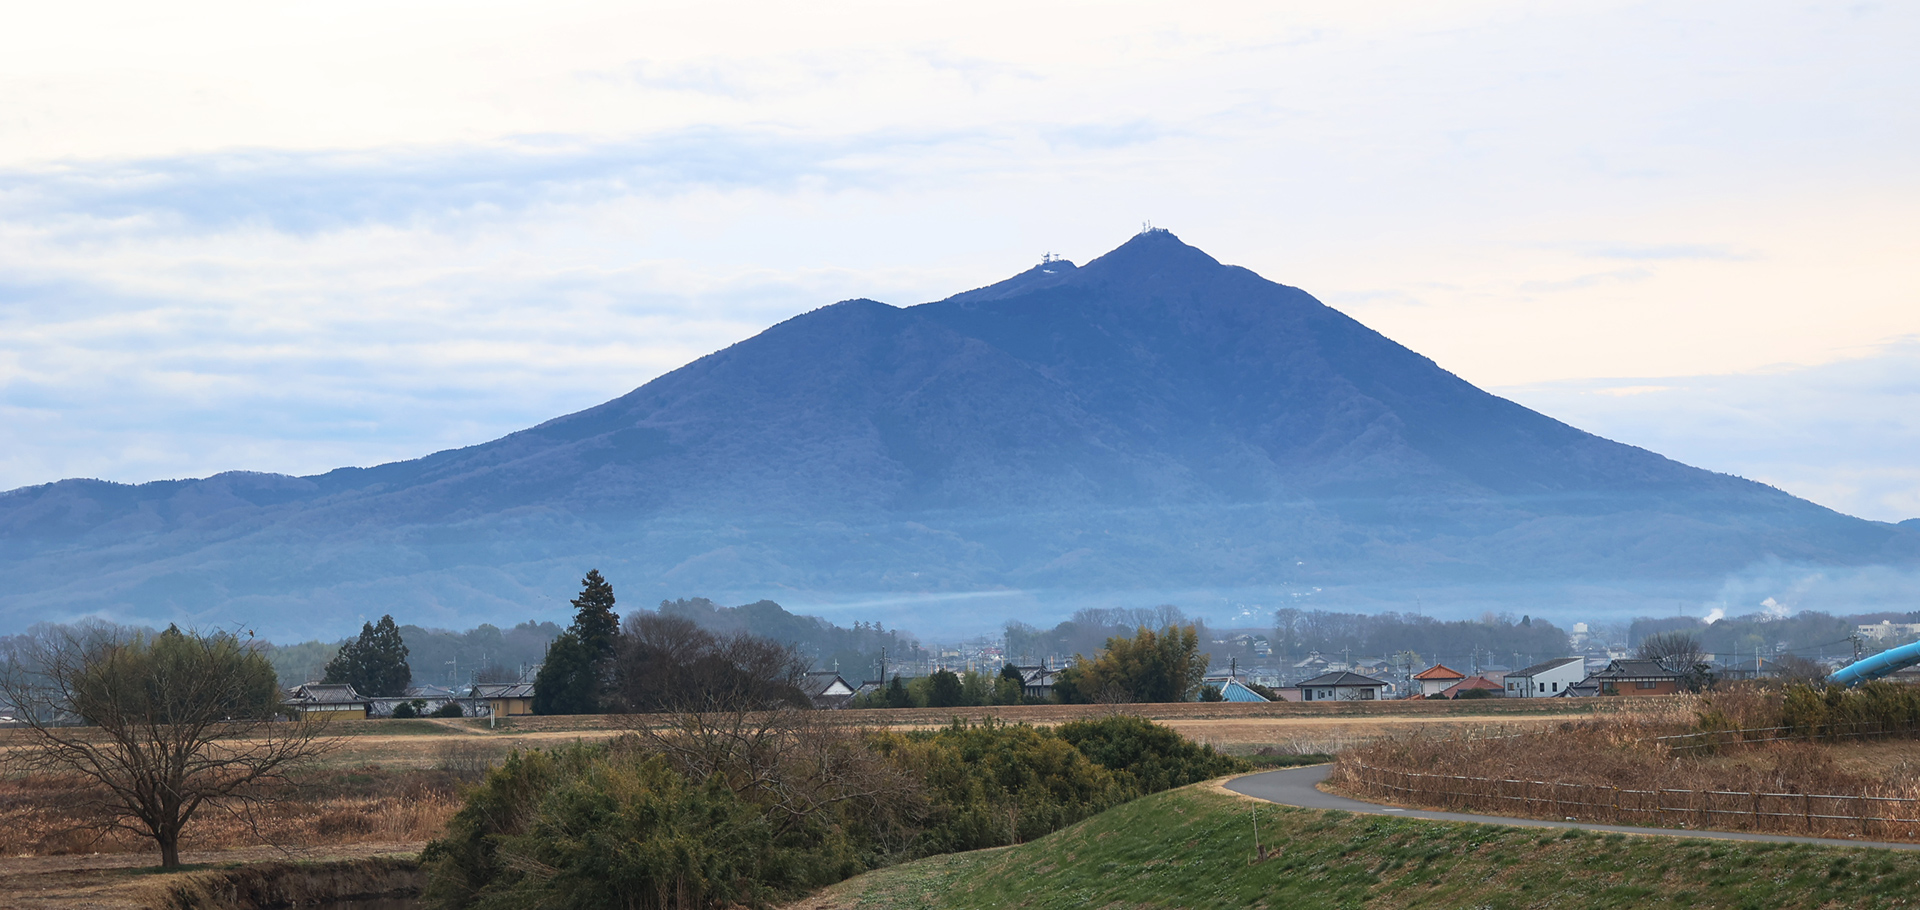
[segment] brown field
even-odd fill
[[[462,790],[513,750],[603,739],[659,719],[646,716],[517,717],[492,728],[484,721],[432,720],[377,720],[337,722],[329,726],[335,747],[297,777],[296,785],[270,802],[252,806],[230,805],[206,811],[189,830],[183,849],[200,852],[245,849],[273,843],[296,853],[355,845],[384,848],[424,841],[437,835],[460,803]],[[1312,704],[1195,704],[1010,707],[843,711],[832,714],[834,720],[861,727],[907,729],[946,725],[956,718],[1047,725],[1121,712],[1141,715],[1175,728],[1192,739],[1235,754],[1331,752],[1394,732],[1417,728],[1437,734],[1531,729],[1613,707],[1592,703],[1484,700],[1471,702],[1343,702]],[[99,819],[85,807],[96,791],[81,780],[0,776],[0,858],[149,854],[150,842],[127,831],[103,832],[90,825]],[[0,757],[21,743],[26,731],[0,730]]]

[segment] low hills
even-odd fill
[[[1302,292],[1218,261],[1164,231],[1147,232],[1082,267],[1053,260],[997,284],[912,308],[854,299],[802,314],[601,405],[489,442],[408,461],[306,477],[245,473],[138,485],[72,480],[0,493],[0,626],[88,614],[154,622],[264,623],[299,635],[382,612],[425,625],[558,616],[585,568],[599,566],[629,603],[700,594],[737,602],[766,597],[803,609],[919,627],[993,627],[1003,616],[1063,613],[1080,604],[1172,599],[1203,612],[1230,604],[1292,605],[1487,607],[1595,602],[1626,606],[1710,594],[1726,575],[1760,563],[1909,566],[1920,560],[1920,530],[1849,517],[1760,484],[1698,469],[1576,429],[1481,390]]]

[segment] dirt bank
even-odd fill
[[[415,896],[424,883],[417,864],[419,844],[356,845],[301,859],[288,859],[282,852],[265,847],[184,854],[189,869],[161,873],[149,865],[153,856],[121,854],[0,859],[0,907],[16,910],[258,910],[328,901]]]

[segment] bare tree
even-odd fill
[[[926,799],[917,780],[868,746],[868,732],[836,721],[830,712],[814,710],[799,689],[809,666],[793,647],[748,634],[714,635],[682,617],[642,612],[627,617],[615,661],[615,698],[628,711],[663,713],[629,723],[637,748],[660,755],[691,780],[718,780],[747,801],[762,807],[777,830],[790,830],[830,812],[851,812],[869,820],[882,841],[901,849]]]
[[[628,617],[618,643],[613,668],[613,701],[626,711],[696,713],[770,710],[782,706],[808,706],[800,688],[809,666],[794,647],[744,633],[720,637],[681,617],[640,611]]]
[[[12,757],[26,773],[75,774],[99,784],[102,826],[133,831],[156,841],[164,868],[178,867],[181,835],[201,810],[235,800],[245,804],[299,763],[329,748],[317,721],[283,719],[275,672],[268,660],[231,634],[193,635],[173,628],[154,636],[95,626],[49,630],[15,649],[0,677],[0,695],[15,706],[30,736]]]
[[[1783,654],[1773,660],[1774,676],[1787,684],[1802,684],[1818,686],[1824,685],[1830,674],[1826,667],[1809,658],[1794,654]]]
[[[1697,691],[1712,685],[1712,671],[1706,660],[1706,654],[1699,638],[1690,632],[1675,631],[1658,633],[1645,637],[1639,645],[1638,654],[1641,659],[1654,660],[1669,671],[1682,674],[1684,683],[1690,691]]]
[[[1642,659],[1656,661],[1669,670],[1683,672],[1704,661],[1704,651],[1698,637],[1688,632],[1662,632],[1645,637],[1638,646],[1638,656]]]

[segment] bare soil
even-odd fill
[[[77,856],[0,858],[0,905],[11,910],[139,910],[150,907],[172,882],[211,867],[286,860],[344,860],[397,854],[416,855],[424,846],[423,842],[352,844],[319,851],[288,851],[264,846],[183,852],[182,859],[190,868],[182,872],[162,873],[153,868],[154,854],[100,854]]]

